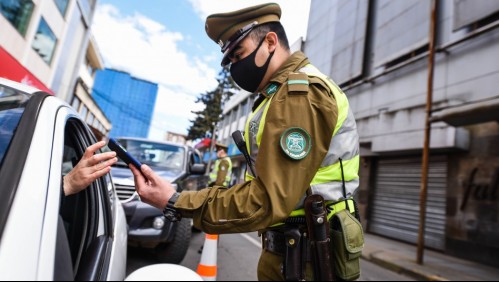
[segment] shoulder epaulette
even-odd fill
[[[307,74],[306,73],[298,72],[293,72],[295,73],[290,73],[288,79],[287,83],[288,87],[288,93],[291,94],[307,94],[309,89],[309,78]]]

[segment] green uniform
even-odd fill
[[[255,161],[256,177],[250,176],[248,181],[234,186],[229,189],[218,187],[204,189],[198,192],[182,192],[175,205],[184,216],[192,217],[195,226],[209,233],[216,234],[258,231],[263,231],[275,224],[281,223],[299,206],[307,190],[311,185],[329,152],[333,135],[338,119],[338,106],[330,87],[320,78],[299,73],[300,78],[306,78],[307,83],[302,85],[289,84],[290,76],[294,75],[310,63],[303,53],[297,52],[290,56],[270,80],[263,93],[263,101],[254,111],[265,108],[265,116],[264,125],[253,129],[250,121],[248,130],[259,134],[250,136],[246,135],[248,147],[252,138],[258,138],[258,146],[250,150]],[[304,157],[294,158],[284,152],[281,142],[281,136],[290,128],[298,128],[310,136],[311,149]],[[283,278],[280,268],[282,258],[263,250],[259,265],[259,279],[282,280]],[[348,177],[357,179],[357,175]]]
[[[212,184],[210,185],[224,186],[228,187],[228,186],[230,182],[232,171],[232,163],[230,157],[224,157],[215,161],[213,170],[210,174],[210,180]]]

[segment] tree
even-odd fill
[[[229,67],[225,65],[219,73],[217,78],[218,84],[214,90],[202,94],[195,102],[197,103],[202,102],[206,107],[200,111],[192,111],[196,116],[195,120],[191,120],[191,125],[188,131],[187,139],[192,140],[209,136],[211,136],[214,131],[215,127],[222,118],[222,110],[224,103],[228,101],[231,96],[239,89],[233,80],[230,74]]]

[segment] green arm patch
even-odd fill
[[[287,85],[288,83],[288,90],[289,94],[293,95],[294,94],[307,94],[309,89],[309,82],[308,75],[304,73],[291,73],[288,78]]]

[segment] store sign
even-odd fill
[[[465,191],[462,203],[460,209],[462,212],[466,207],[470,197],[476,201],[495,201],[498,199],[499,179],[499,168],[496,168],[490,179],[490,183],[484,183],[477,181],[475,177],[477,172],[478,172],[478,168],[474,168],[470,173],[468,180],[465,184]]]
[[[53,91],[47,87],[35,76],[30,72],[13,57],[4,49],[0,46],[0,76],[7,79],[25,84],[39,89],[54,95]]]

